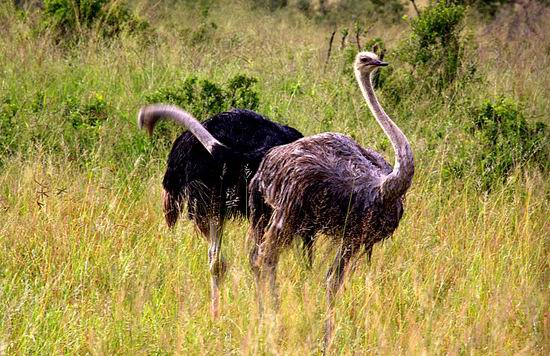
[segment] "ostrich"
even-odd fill
[[[339,245],[335,259],[326,276],[328,315],[325,324],[325,346],[329,346],[332,339],[334,319],[333,312],[335,297],[341,286],[349,263],[363,246],[369,260],[375,243],[389,237],[398,226],[403,213],[403,199],[412,182],[414,168],[412,152],[407,138],[383,110],[374,93],[372,82],[372,77],[377,68],[389,64],[381,61],[374,52],[359,52],[354,63],[354,73],[370,109],[379,124],[390,140],[395,152],[395,164],[393,169],[379,153],[361,146],[348,136],[335,133],[324,133],[300,139],[292,143],[274,148],[267,153],[250,185],[250,196],[251,224],[248,238],[253,244],[250,254],[250,261],[258,289],[267,273],[272,294],[277,302],[277,295],[275,279],[276,268],[281,250],[288,246],[294,235],[310,236],[313,240],[319,232],[328,236]]]
[[[247,216],[247,183],[256,171],[265,153],[272,147],[292,142],[302,137],[302,134],[293,128],[270,121],[254,111],[235,109],[215,115],[202,124],[190,114],[175,106],[157,104],[143,107],[138,114],[138,127],[147,129],[151,136],[158,119],[169,118],[189,129],[175,140],[167,161],[167,168],[163,181],[163,200],[165,220],[169,228],[174,226],[182,210],[182,206],[186,203],[188,216],[209,243],[208,257],[211,276],[211,311],[215,319],[219,314],[219,284],[223,277],[226,266],[221,254],[221,245],[224,222],[227,218],[238,216]],[[311,256],[311,241],[304,241],[306,256]]]

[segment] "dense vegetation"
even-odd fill
[[[178,104],[202,118],[231,107],[248,107],[310,135],[328,130],[345,133],[392,158],[391,146],[369,113],[350,69],[355,53],[376,44],[391,66],[382,70],[375,84],[383,105],[410,139],[417,168],[402,224],[392,239],[376,247],[371,264],[360,260],[337,306],[336,347],[343,353],[398,353],[549,353],[550,236],[548,227],[550,74],[549,8],[541,1],[525,1],[513,8],[514,1],[416,1],[418,12],[405,1],[242,1],[231,4],[220,1],[131,2],[103,0],[46,0],[2,2],[0,8],[0,354],[119,353],[314,353],[320,349],[324,311],[324,273],[334,252],[324,240],[317,248],[314,271],[306,272],[297,253],[285,255],[280,274],[282,304],[279,312],[259,320],[247,257],[246,221],[233,221],[224,240],[224,253],[231,264],[222,292],[223,308],[220,321],[210,320],[205,244],[187,221],[170,231],[163,224],[159,186],[171,143],[182,128],[163,122],[151,140],[136,129],[135,116],[141,104],[160,101]]]

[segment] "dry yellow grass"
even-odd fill
[[[161,221],[159,176],[142,183],[138,176],[129,177],[129,187],[113,186],[112,172],[83,173],[76,169],[36,161],[9,165],[0,178],[4,194],[1,226],[3,341],[12,353],[59,353],[63,352],[122,353],[174,352],[204,354],[218,352],[294,354],[319,352],[324,315],[324,273],[332,256],[331,246],[323,242],[316,250],[316,261],[313,272],[305,271],[296,253],[287,254],[280,268],[282,305],[278,314],[272,313],[260,321],[256,310],[253,285],[246,260],[245,222],[232,223],[223,248],[232,266],[222,291],[223,309],[220,321],[211,321],[209,310],[206,247],[188,223],[180,224],[175,231],[168,231]],[[360,259],[337,305],[336,347],[342,354],[375,353],[543,353],[548,345],[548,239],[547,202],[541,176],[517,176],[518,186],[510,192],[500,191],[483,198],[465,186],[458,191],[438,183],[427,188],[422,169],[407,200],[407,214],[394,238],[376,248],[371,265]],[[48,195],[40,196],[42,188]]]

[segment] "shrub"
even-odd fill
[[[479,186],[482,190],[490,190],[493,184],[504,181],[515,168],[522,168],[529,164],[544,169],[548,169],[548,142],[545,123],[539,122],[530,125],[527,121],[520,105],[512,99],[501,97],[494,101],[487,100],[472,111],[472,119],[468,131],[473,139],[466,155],[447,167],[447,172],[454,176],[461,176],[470,164]]]
[[[47,134],[38,133],[35,139],[46,145],[47,148],[54,151],[63,150],[70,158],[85,163],[92,159],[94,154],[99,148],[98,143],[101,139],[102,128],[112,114],[112,109],[107,102],[103,95],[99,93],[92,93],[88,96],[83,98],[79,96],[70,95],[65,98],[60,106],[60,112],[59,116],[64,119],[64,124],[52,129],[51,133]],[[63,139],[58,141],[57,137],[53,139],[47,135],[53,135],[57,130],[62,130]]]
[[[410,27],[410,35],[392,51],[388,51],[388,60],[392,63],[397,63],[381,73],[380,83],[387,98],[391,100],[391,106],[399,105],[401,101],[407,98],[429,95],[433,98],[438,97],[442,98],[446,97],[457,98],[451,91],[461,90],[467,84],[478,78],[473,55],[466,55],[474,52],[475,44],[472,38],[463,33],[464,7],[448,1],[441,1],[436,3],[432,3],[417,16],[409,21]],[[447,90],[446,95],[439,95]]]
[[[89,27],[99,18],[102,12],[102,9],[106,2],[106,0],[77,0],[73,1],[69,0],[44,0],[44,21],[50,26],[61,32],[65,33],[76,30],[78,26]]]
[[[162,102],[174,104],[183,107],[197,117],[203,117],[210,116],[233,107],[255,110],[259,104],[259,96],[253,87],[257,80],[256,78],[248,77],[241,75],[237,75],[229,80],[225,85],[217,84],[208,80],[200,80],[196,77],[192,76],[173,86],[161,88],[146,95],[146,101],[149,103],[155,103]]]
[[[254,110],[259,106],[259,95],[253,88],[258,79],[251,77],[247,77],[243,75],[237,75],[229,80],[227,85],[226,96],[229,101],[228,103],[229,107],[242,108],[246,108]]]
[[[368,22],[373,22],[373,19],[391,23],[399,21],[403,16],[405,12],[405,8],[401,0],[372,0],[368,1],[360,0],[347,0],[339,2],[337,8],[334,8],[335,12],[342,13],[349,15],[354,15],[360,17],[364,16],[371,20]]]
[[[85,29],[92,29],[95,25],[100,35],[105,38],[110,38],[119,34],[124,31],[131,32],[140,31],[148,28],[148,23],[144,20],[134,15],[124,1],[102,0],[44,0],[43,15],[43,26],[53,29],[57,36],[65,38],[75,36]]]
[[[69,97],[65,103],[65,111],[68,116],[72,126],[77,129],[80,128],[88,128],[99,127],[105,122],[109,115],[108,106],[102,94],[94,93],[89,101],[82,103],[77,99],[73,97]]]
[[[181,36],[187,40],[188,40],[191,45],[196,46],[203,44],[208,45],[215,37],[216,31],[218,27],[216,23],[208,20],[211,6],[211,3],[207,1],[199,4],[200,16],[200,23],[192,28],[186,28],[181,31]]]
[[[422,78],[431,78],[438,89],[444,88],[456,79],[464,54],[464,45],[461,40],[461,34],[464,16],[464,7],[445,1],[441,1],[427,8],[417,17],[411,20],[411,35],[408,43],[401,48],[399,52],[403,60],[413,66]]]
[[[23,105],[18,104],[8,97],[0,100],[0,160],[12,154],[30,152],[37,146],[50,152],[65,152],[69,157],[85,162],[97,149],[101,134],[101,129],[114,111],[100,93],[93,93],[84,98],[71,93],[55,106],[46,107],[47,103],[44,92],[39,91]],[[22,119],[17,119],[19,115]]]
[[[253,0],[252,3],[254,7],[262,8],[266,8],[272,11],[285,7],[289,4],[287,0]],[[301,6],[304,6],[307,1],[301,1]]]
[[[103,22],[100,31],[103,37],[110,38],[115,36],[123,32],[136,33],[144,31],[149,28],[149,23],[145,20],[132,13],[128,6],[124,3],[119,1],[120,2],[115,2],[110,6],[108,6],[102,18]]]

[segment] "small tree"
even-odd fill
[[[412,32],[408,42],[399,52],[402,59],[416,68],[417,72],[424,78],[433,78],[438,88],[442,88],[453,82],[457,76],[464,54],[464,45],[461,40],[461,32],[463,28],[464,7],[445,1],[441,1],[428,7],[417,17],[411,20],[411,28]]]

